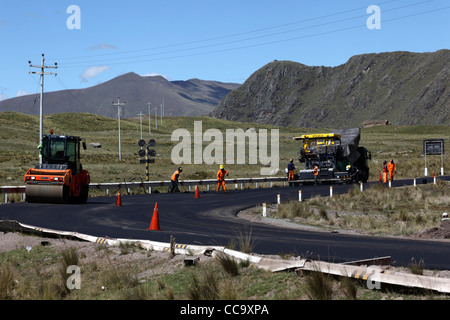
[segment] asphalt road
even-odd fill
[[[90,198],[87,204],[77,205],[19,203],[0,205],[0,220],[12,220],[37,227],[48,228],[63,231],[73,231],[99,237],[134,239],[141,239],[164,242],[170,242],[170,237],[174,236],[178,244],[227,246],[231,241],[238,243],[240,235],[250,235],[254,243],[254,252],[260,254],[290,254],[333,262],[341,262],[378,257],[391,256],[393,265],[409,265],[413,257],[417,261],[423,259],[426,267],[432,269],[450,269],[450,241],[418,240],[384,237],[347,235],[337,233],[296,230],[252,222],[238,218],[237,213],[241,210],[265,203],[276,203],[278,193],[282,203],[291,199],[298,200],[298,189],[302,189],[302,198],[306,199],[314,195],[330,196],[330,185],[310,186],[260,189],[232,190],[226,193],[200,192],[200,198],[195,200],[193,192],[173,194],[159,193],[147,195],[131,196],[122,195],[122,207],[115,205],[116,197],[104,197]],[[148,230],[156,203],[158,203],[159,222],[161,230]],[[333,194],[348,191],[349,185],[333,185]],[[412,180],[394,181],[393,187],[413,183]],[[422,178],[417,180],[418,185],[423,182]],[[428,178],[428,184],[433,180]]]

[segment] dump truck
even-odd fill
[[[324,133],[306,134],[294,137],[293,140],[302,141],[299,154],[299,162],[305,166],[294,174],[294,180],[301,183],[342,183],[367,182],[369,175],[369,165],[368,160],[371,159],[371,153],[364,146],[359,146],[360,134],[360,128],[348,129],[334,130],[329,133]],[[318,175],[316,180],[314,174],[314,169],[317,165],[318,171]]]
[[[87,202],[89,190],[90,178],[89,172],[83,169],[80,160],[80,145],[82,141],[80,137],[64,135],[55,135],[52,134],[43,136],[41,145],[39,146],[41,159],[40,163],[29,169],[24,176],[24,180],[26,188],[25,193],[27,202],[55,203],[83,203]],[[82,146],[86,150],[86,144],[83,140]]]

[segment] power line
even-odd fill
[[[198,50],[251,41],[264,38],[272,37],[295,32],[303,30],[316,28],[348,21],[367,16],[367,14],[342,19],[338,20],[330,21],[314,25],[262,35],[212,44],[207,44],[200,46],[161,52],[156,53],[152,53],[135,56],[120,57],[108,59],[71,62],[64,65],[63,68],[85,67],[93,63],[106,62],[110,65],[114,65],[155,61],[173,59],[202,55],[231,51],[274,44],[302,39],[334,33],[353,29],[360,28],[362,24],[331,30],[276,40],[244,45],[235,47],[231,47],[192,53],[185,53],[188,51]],[[389,22],[448,9],[450,7],[444,7],[393,18],[389,19],[383,19],[383,23]],[[383,12],[390,12],[430,2],[434,0],[427,0],[397,7],[383,10]],[[361,9],[352,9],[342,12],[320,17],[321,18],[335,16],[341,14]],[[282,25],[260,29],[257,30],[266,30],[288,25],[295,24],[295,22]],[[254,30],[233,35],[241,35],[258,31]],[[175,54],[182,53],[184,54],[168,56],[168,54]],[[213,39],[220,39],[228,36],[212,38]],[[312,18],[307,21],[316,20],[320,18]],[[146,57],[156,57],[147,59],[138,59]],[[385,3],[395,2],[396,0],[384,2]],[[143,51],[148,49],[132,51],[134,52]],[[176,44],[171,46],[180,46],[183,44]],[[196,42],[187,42],[184,44],[194,43]],[[230,34],[228,37],[234,36]]]
[[[245,42],[265,38],[287,34],[305,30],[312,29],[325,26],[362,18],[368,16],[365,14],[342,19],[299,28],[289,30],[281,31],[274,33],[266,34],[253,37],[243,38],[245,39],[232,40],[225,42],[194,47],[161,52],[156,53],[152,53],[135,56],[122,57],[107,59],[76,62],[74,64],[96,63],[100,62],[104,63],[110,61],[131,59],[175,53],[195,50],[226,45],[231,44]],[[420,2],[399,7],[384,10],[384,12],[388,12],[422,4],[431,0],[426,0]],[[315,36],[316,35],[306,35],[306,37]],[[353,10],[349,10],[345,12],[355,11]],[[317,20],[313,18],[307,20]],[[344,28],[338,30],[348,30]],[[66,67],[70,66],[70,63],[66,66]],[[330,31],[331,34],[335,31]],[[351,26],[350,29],[354,29]],[[359,25],[354,28],[361,26]],[[242,47],[246,48],[247,46]]]
[[[277,40],[263,42],[259,43],[240,46],[207,51],[195,53],[187,54],[183,54],[170,56],[166,56],[139,60],[131,60],[123,62],[116,62],[108,63],[108,65],[117,65],[133,63],[137,63],[176,59],[204,55],[219,53],[238,50],[246,49],[254,47],[258,47],[293,41],[308,38],[330,34],[355,29],[361,28],[363,26],[360,24],[356,25],[337,29],[320,32],[312,34],[304,35],[288,38]],[[383,19],[383,23],[386,23],[430,13],[438,11],[445,10],[450,8],[450,6],[439,8],[432,10],[426,11],[388,19]],[[84,65],[73,65],[63,66],[67,68],[84,67],[89,65]],[[179,50],[175,52],[182,52],[186,50]]]
[[[67,92],[71,95],[73,99],[77,101],[80,106],[82,107],[83,105],[79,99],[74,95],[70,89],[68,89],[66,85],[65,85],[60,77],[56,75],[56,79],[58,80],[61,85],[65,90]]]
[[[366,9],[366,7],[360,7],[351,9],[339,12],[321,16],[287,23],[282,24],[273,26],[266,27],[253,30],[240,32],[226,35],[220,36],[204,39],[185,42],[180,43],[154,47],[150,48],[126,51],[111,53],[107,53],[95,55],[88,55],[72,57],[65,57],[55,58],[55,60],[65,60],[85,58],[96,57],[100,57],[116,55],[146,51],[150,51],[174,47],[189,45],[197,43],[208,42],[222,39],[235,37],[244,35],[288,26],[318,20],[329,18],[335,16]],[[379,3],[378,5],[382,5],[398,1],[399,0],[391,0]],[[435,1],[433,0],[426,0],[425,2]]]

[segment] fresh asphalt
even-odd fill
[[[122,194],[122,206],[116,206],[116,196],[90,198],[86,204],[67,204],[12,203],[0,206],[0,219],[14,221],[40,228],[45,228],[61,231],[71,231],[98,237],[156,241],[168,243],[173,235],[177,244],[216,246],[227,246],[234,241],[238,250],[240,239],[250,237],[256,254],[290,254],[301,257],[333,262],[346,262],[356,260],[390,256],[393,265],[406,266],[414,260],[424,262],[426,267],[432,269],[450,269],[450,241],[417,240],[395,237],[361,236],[337,233],[308,231],[275,226],[244,220],[237,217],[239,211],[261,205],[265,202],[269,205],[276,205],[278,193],[282,203],[291,200],[298,200],[298,190],[302,190],[302,200],[317,195],[330,196],[330,184],[321,186],[304,186],[257,189],[231,190],[226,193],[211,191],[205,192],[200,185],[200,198],[194,198],[194,193],[156,193],[130,196]],[[160,230],[149,230],[156,203],[158,207]],[[333,185],[333,194],[346,192],[355,185]],[[412,179],[393,181],[392,187],[414,184]],[[416,180],[416,184],[433,183],[432,178],[421,178]],[[378,182],[364,184],[365,189]],[[448,176],[438,178],[448,180]]]

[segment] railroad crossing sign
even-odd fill
[[[142,148],[138,151],[138,155],[142,158],[145,157],[145,159],[140,159],[140,163],[142,164],[146,164],[146,181],[149,181],[149,164],[151,163],[155,163],[155,159],[151,158],[156,156],[156,150],[152,149],[149,148],[156,145],[156,141],[154,139],[150,139],[147,145],[146,140],[140,139],[138,143],[138,145]]]

